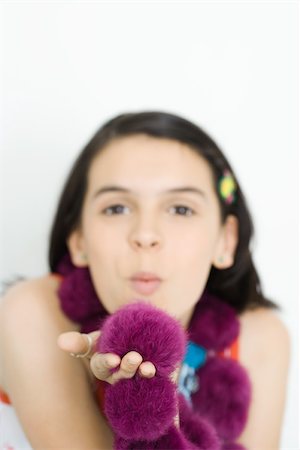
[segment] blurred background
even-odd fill
[[[298,141],[297,130],[298,108],[298,1],[181,1],[139,1],[83,2],[75,1],[1,2],[2,21],[1,118],[1,256],[0,279],[2,283],[18,276],[37,277],[48,271],[47,260],[48,238],[54,212],[62,184],[75,157],[102,122],[119,113],[128,111],[161,110],[176,113],[192,120],[208,131],[221,147],[236,171],[249,203],[256,229],[256,237],[251,245],[266,295],[282,306],[281,316],[289,329],[292,342],[292,352],[287,401],[280,449],[299,449],[298,430],[298,274],[299,270],[298,249],[299,204],[298,187]]]

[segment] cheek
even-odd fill
[[[116,283],[115,277],[117,272],[119,274],[118,262],[120,259],[120,251],[122,247],[122,242],[124,242],[124,237],[122,233],[116,233],[113,227],[102,226],[96,221],[86,221],[85,226],[85,244],[89,259],[90,270],[94,284],[96,288],[98,295],[102,296],[107,290],[109,286],[113,290]]]
[[[93,245],[90,249],[89,256],[89,268],[94,287],[101,302],[107,311],[111,314],[118,308],[118,299],[122,298],[122,291],[120,291],[119,278],[115,275],[119,272],[116,268],[116,263],[118,260],[118,247],[115,242],[109,242],[104,239],[99,239],[96,243],[93,239]]]
[[[85,224],[84,232],[86,247],[88,254],[94,259],[110,258],[115,252],[118,247],[120,238],[121,238],[120,233],[116,233],[113,227],[106,226],[102,225],[99,221],[95,219],[96,220],[86,220]]]
[[[176,265],[174,272],[176,272],[178,277],[178,282],[189,291],[192,297],[193,298],[197,297],[205,286],[211,268],[212,260],[211,247],[207,243],[199,242],[197,246],[194,241],[193,245],[187,243],[183,249],[182,245],[178,250],[178,256],[180,253],[180,258],[177,256]]]
[[[205,227],[204,227],[196,231],[188,233],[177,242],[175,252],[173,252],[173,259],[176,263],[173,267],[178,276],[178,281],[181,285],[186,287],[190,293],[191,297],[195,299],[200,295],[206,284],[210,272],[214,257],[216,242],[216,234],[211,229],[209,230]]]
[[[193,266],[200,266],[206,263],[210,263],[214,254],[216,238],[215,233],[207,227],[200,227],[194,230],[189,230],[177,240],[175,248],[176,249],[175,254],[182,263],[183,264],[189,263]]]
[[[115,277],[116,275],[116,263],[118,260],[119,250],[119,246],[117,241],[106,234],[98,227],[94,228],[90,227],[85,239],[86,246],[89,260],[89,268],[94,287],[105,308],[111,313],[114,306],[106,300],[115,296],[111,294],[115,292],[117,286]]]

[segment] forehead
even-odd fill
[[[188,145],[172,139],[164,138],[158,138],[142,134],[138,134],[130,136],[114,139],[103,149],[99,153],[94,159],[91,165],[89,173],[89,189],[97,188],[100,182],[102,184],[114,182],[120,182],[130,186],[133,189],[143,188],[153,188],[157,183],[161,187],[176,187],[176,185],[184,183],[193,183],[204,188],[213,190],[213,181],[211,169],[207,161]]]

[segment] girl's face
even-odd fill
[[[237,224],[230,215],[225,225],[221,224],[219,205],[213,185],[212,173],[207,162],[188,146],[174,140],[138,134],[113,140],[106,147],[93,161],[89,172],[88,185],[83,207],[81,227],[70,235],[68,242],[74,264],[78,266],[88,265],[96,291],[106,309],[112,314],[121,306],[136,300],[146,300],[179,319],[185,327],[188,323],[194,308],[204,289],[213,263],[221,269],[232,265],[237,238]],[[140,272],[148,272],[159,278],[160,282],[150,285],[149,281],[133,282],[131,278]],[[145,294],[146,285],[153,291]],[[217,262],[223,256],[223,264]],[[81,255],[86,254],[86,262]]]

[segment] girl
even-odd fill
[[[234,313],[238,330],[226,345],[214,352],[214,357],[240,365],[246,373],[251,386],[250,402],[243,405],[246,419],[235,435],[235,442],[230,448],[214,414],[209,415],[211,397],[202,412],[215,427],[225,448],[269,449],[279,448],[281,426],[284,409],[289,353],[289,338],[286,328],[274,311],[276,305],[264,297],[249,247],[253,233],[252,221],[239,183],[229,163],[213,140],[199,127],[180,117],[162,112],[144,112],[120,115],[104,124],[86,146],[75,162],[62,192],[51,232],[49,255],[50,273],[38,279],[22,281],[9,289],[1,303],[0,326],[0,384],[2,391],[1,421],[6,421],[6,430],[12,429],[10,413],[15,413],[25,435],[5,434],[1,442],[3,448],[62,449],[112,449],[114,436],[96,394],[97,379],[113,385],[123,378],[140,377],[155,377],[156,368],[152,362],[143,360],[143,355],[133,351],[121,356],[113,353],[101,354],[96,352],[95,344],[100,334],[98,330],[99,319],[114,313],[121,307],[137,299],[145,299],[177,319],[186,330],[190,330],[199,306],[205,305],[208,296],[217,299],[212,311],[218,325],[210,348],[204,349],[212,356],[214,343],[229,330],[219,327],[223,317],[223,307]],[[238,401],[240,396],[234,384],[228,388]],[[174,417],[174,422],[180,427],[180,417]],[[13,442],[24,438],[23,444]]]

